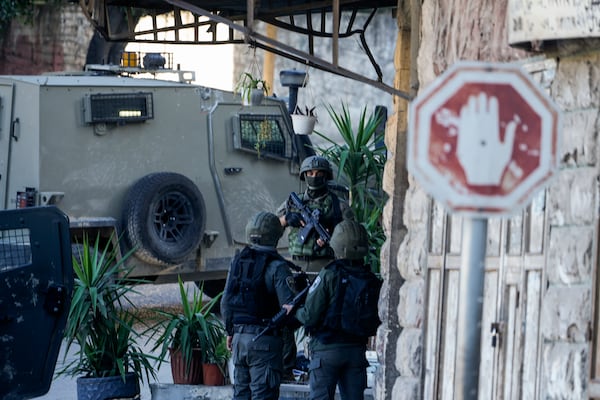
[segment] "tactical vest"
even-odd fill
[[[269,293],[265,281],[265,274],[267,266],[273,261],[279,260],[283,263],[287,263],[277,252],[264,252],[246,246],[232,261],[225,290],[229,294],[226,306],[233,314],[233,324],[247,324],[264,325],[274,315],[279,311],[279,305],[276,293]]]
[[[301,201],[311,210],[320,209],[320,224],[331,234],[335,226],[342,221],[342,216],[339,198],[334,193],[330,192],[326,195],[317,199],[313,199],[302,193]],[[321,247],[316,244],[318,233],[314,229],[302,245],[298,239],[299,228],[292,228],[288,236],[289,244],[289,254],[299,256],[328,257],[333,258],[333,250],[328,246]],[[299,210],[292,206],[289,211],[298,212]]]
[[[367,338],[376,334],[377,329],[381,322],[378,316],[378,302],[382,281],[366,268],[359,270],[347,268],[344,262],[340,260],[336,260],[324,268],[336,271],[339,277],[337,286],[334,291],[335,295],[327,310],[325,317],[321,325],[310,333],[325,344],[334,343],[366,343]]]

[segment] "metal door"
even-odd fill
[[[73,282],[68,218],[54,206],[0,211],[0,338],[0,399],[16,399],[36,397],[46,393],[50,387],[69,309]]]
[[[0,210],[8,208],[7,192],[8,188],[8,167],[10,144],[10,131],[12,120],[12,107],[13,85],[0,83]]]
[[[479,373],[479,399],[496,399],[535,398],[539,391],[536,373],[539,363],[539,327],[541,290],[544,260],[545,240],[547,236],[545,209],[545,194],[541,192],[524,212],[510,219],[488,219],[488,230],[483,311],[481,326],[481,353]],[[427,284],[427,323],[425,335],[425,364],[424,399],[454,399],[454,368],[456,357],[456,339],[460,274],[460,259],[462,219],[445,213],[439,205],[433,203],[430,224]]]

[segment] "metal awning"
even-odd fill
[[[410,99],[410,95],[384,83],[381,70],[366,41],[365,34],[370,23],[378,11],[395,9],[398,0],[377,0],[373,1],[353,0],[308,1],[294,0],[148,0],[79,0],[82,9],[95,28],[109,41],[214,45],[227,43],[248,44],[312,67],[365,83],[405,99]],[[352,71],[338,65],[338,40],[357,36],[375,72],[376,79],[369,78],[365,72]],[[279,40],[273,39],[253,30],[254,21],[259,21],[306,36],[308,43],[308,52],[302,51]],[[331,57],[329,61],[314,53],[314,38],[331,38]],[[147,15],[152,18],[152,27],[144,29],[137,27],[138,17]],[[124,25],[122,17],[117,20],[112,16],[120,14],[126,16]],[[168,19],[158,17],[170,13],[174,18]],[[182,36],[183,31],[194,31],[193,35]],[[357,19],[359,13],[368,17]],[[191,13],[192,19],[185,17]],[[330,23],[325,19],[330,15]]]

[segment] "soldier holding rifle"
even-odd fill
[[[307,190],[301,194],[292,193],[289,199],[282,204],[277,212],[282,226],[291,228],[288,236],[289,242],[289,252],[295,264],[299,266],[306,272],[318,272],[334,258],[333,252],[328,243],[329,237],[335,226],[344,219],[354,219],[354,215],[348,204],[328,189],[328,183],[333,177],[332,169],[328,160],[320,156],[309,156],[302,162],[300,170],[300,180],[306,182]]]

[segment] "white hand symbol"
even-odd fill
[[[492,97],[488,98],[485,93],[481,93],[477,96],[470,96],[467,104],[460,109],[460,116],[453,121],[456,125],[458,132],[456,155],[466,175],[467,183],[471,185],[499,185],[505,169],[510,160],[512,153],[516,129],[519,122],[518,115],[507,124],[503,142],[500,141],[500,126],[498,98]]]

